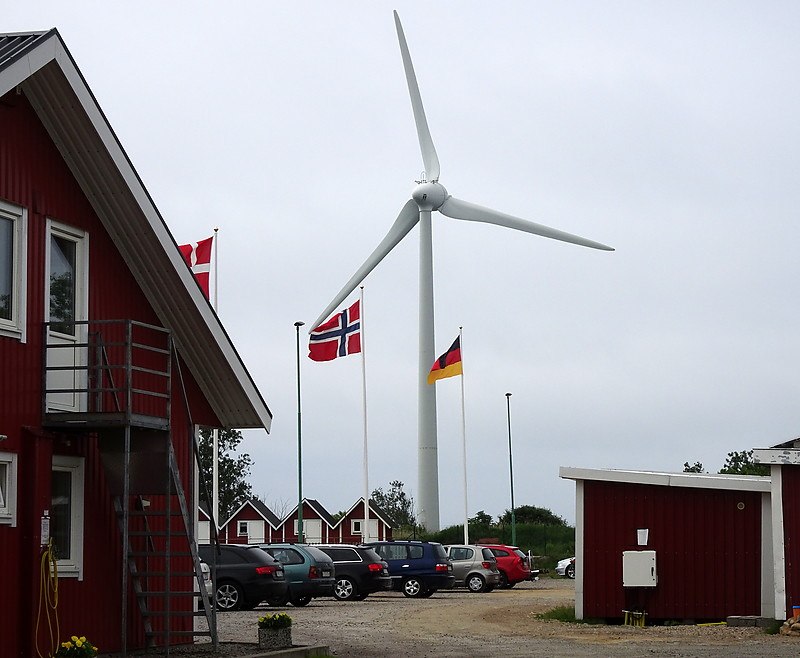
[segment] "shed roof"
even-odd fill
[[[758,476],[715,474],[681,473],[604,469],[597,469],[566,467],[560,467],[559,472],[560,477],[565,479],[599,481],[623,483],[692,488],[770,492],[771,480],[769,476]]]
[[[223,427],[270,429],[272,415],[223,326],[186,265],[166,224],[125,152],[56,28],[43,32],[0,34],[0,97],[16,88],[26,96],[163,325],[172,332],[177,349]]]

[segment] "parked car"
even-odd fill
[[[388,569],[387,563],[383,561],[373,548],[362,546],[339,544],[314,546],[328,555],[333,560],[335,571],[335,583],[333,595],[336,599],[346,601],[354,600],[359,601],[364,599],[371,593],[391,588],[392,582]]]
[[[555,570],[558,575],[573,579],[575,578],[575,557],[561,559],[557,564]]]
[[[213,586],[210,569],[209,565],[204,561],[201,560],[200,563],[201,571],[203,579],[203,583],[206,591],[206,596],[212,598]]]
[[[332,595],[335,583],[334,563],[329,556],[317,548],[306,544],[286,543],[259,544],[259,547],[280,562],[285,570],[288,587],[285,595],[268,598],[269,605],[284,605],[288,602],[298,607],[307,605],[313,598]]]
[[[275,597],[285,596],[287,585],[283,566],[269,555],[256,547],[220,544],[216,553],[214,545],[200,545],[198,549],[201,559],[209,565],[216,564],[216,600],[218,609],[223,611],[243,609],[251,609],[263,601]]]
[[[465,586],[472,592],[490,592],[500,584],[501,578],[496,559],[490,548],[472,545],[450,545],[445,547],[452,563],[456,586]]]
[[[418,598],[427,598],[440,589],[452,588],[454,584],[453,567],[443,546],[439,543],[407,540],[403,541],[391,541],[371,542],[367,545],[375,549],[378,555],[387,563],[393,589],[401,591],[407,597]]]
[[[501,574],[500,588],[510,588],[522,581],[530,580],[532,576],[531,570],[527,555],[517,547],[499,544],[483,545],[490,549],[496,558],[498,568]]]

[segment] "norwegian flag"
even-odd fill
[[[179,246],[179,249],[189,267],[194,274],[206,298],[210,299],[209,284],[209,280],[213,240],[213,236],[197,242]]]
[[[361,352],[360,299],[347,309],[341,311],[322,324],[311,330],[309,341],[309,359],[316,361],[329,361],[339,357]]]

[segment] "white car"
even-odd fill
[[[575,578],[575,557],[563,559],[557,563],[555,570],[558,575],[573,579]]]

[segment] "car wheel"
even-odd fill
[[[296,607],[303,607],[307,605],[311,602],[312,598],[311,596],[303,596],[290,599],[291,604]]]
[[[428,589],[423,592],[420,596],[422,598],[429,598],[438,590],[434,589]]]
[[[268,605],[272,607],[280,607],[285,606],[288,602],[288,598],[285,596],[281,597],[276,597],[268,598],[267,601]]]
[[[342,577],[337,579],[335,584],[333,593],[335,598],[342,601],[357,600],[358,593],[356,585],[352,579],[346,577]]]
[[[421,598],[424,594],[425,591],[421,582],[415,578],[408,578],[403,581],[402,589],[404,596],[411,598]]]
[[[471,574],[467,579],[466,583],[468,588],[470,592],[475,593],[479,593],[485,591],[486,585],[484,578],[478,574]]]
[[[509,585],[507,577],[505,573],[506,572],[501,571],[500,574],[500,579],[499,586],[502,590],[503,589],[509,588]]]
[[[575,568],[574,564],[571,564],[566,567],[565,571],[565,575],[567,578],[574,579],[575,577]]]
[[[238,610],[242,606],[244,599],[244,595],[240,586],[236,583],[231,581],[218,583],[216,598],[218,609],[223,611]]]

